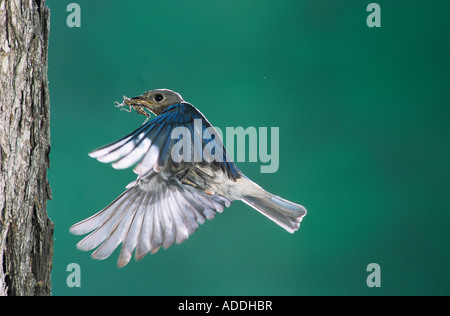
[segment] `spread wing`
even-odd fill
[[[140,260],[149,252],[154,253],[158,251],[160,247],[167,248],[175,243],[180,243],[187,239],[198,227],[198,223],[203,224],[206,219],[212,219],[217,212],[222,212],[224,208],[230,206],[231,202],[227,199],[220,196],[208,195],[200,190],[196,190],[188,186],[182,186],[174,180],[167,180],[159,173],[151,171],[138,184],[128,189],[109,205],[100,212],[72,226],[70,232],[77,235],[85,234],[94,231],[77,244],[78,249],[87,251],[98,247],[92,254],[93,258],[102,260],[110,256],[117,247],[122,243],[117,266],[121,267],[127,264],[131,258],[135,249],[135,259]]]
[[[125,137],[110,144],[93,151],[88,155],[105,163],[112,163],[113,168],[122,169],[130,167],[137,163],[134,170],[141,178],[152,169],[158,172],[166,168],[168,164],[176,165],[181,163],[207,165],[214,170],[221,169],[229,178],[234,180],[241,177],[240,171],[230,159],[222,142],[217,132],[200,112],[191,104],[183,102],[169,107],[159,115]]]

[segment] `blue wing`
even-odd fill
[[[134,171],[141,177],[153,169],[158,172],[165,169],[169,165],[173,166],[178,164],[207,165],[216,170],[220,169],[234,180],[241,177],[241,173],[229,157],[223,144],[216,131],[207,120],[193,105],[184,102],[169,107],[159,115],[128,135],[110,144],[93,151],[88,155],[105,163],[112,163],[113,168],[120,169],[129,168],[137,163]],[[172,156],[173,145],[178,144],[181,149],[183,160],[174,160]],[[180,134],[178,127],[183,127],[188,133]]]

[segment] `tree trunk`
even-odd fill
[[[45,0],[0,0],[0,163],[0,295],[51,295],[51,274],[53,250],[53,224],[48,217],[46,209],[47,199],[51,199],[51,193],[47,178],[47,170],[49,166],[50,134],[49,98],[47,72],[47,55],[49,32],[49,10],[45,5]]]

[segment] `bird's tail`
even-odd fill
[[[246,190],[249,194],[243,196],[241,200],[261,213],[292,234],[298,229],[303,218],[307,212],[303,206],[289,201],[268,192],[249,180],[253,186],[251,193]]]

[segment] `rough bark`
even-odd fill
[[[47,54],[49,34],[49,10],[45,5],[45,0],[0,0],[0,163],[0,295],[51,295],[51,281],[50,274],[52,266],[53,246],[53,224],[47,215],[46,207],[47,199],[51,199],[51,193],[47,178],[47,169],[49,165],[50,139],[50,128],[49,97],[47,73]]]

